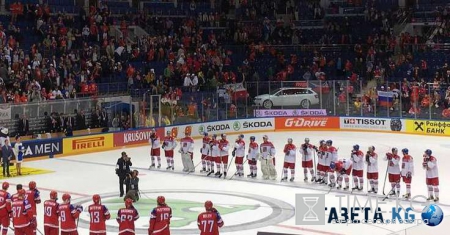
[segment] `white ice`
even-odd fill
[[[321,234],[325,235],[338,234],[368,234],[382,235],[387,234],[411,235],[418,234],[443,234],[450,229],[450,186],[446,184],[450,174],[450,160],[447,159],[450,146],[444,137],[420,136],[396,134],[345,132],[280,132],[266,133],[277,149],[277,163],[278,179],[274,181],[243,179],[224,180],[205,176],[199,173],[200,165],[195,174],[187,175],[181,172],[181,160],[178,154],[175,159],[175,172],[168,172],[164,170],[145,170],[149,165],[149,146],[120,149],[106,152],[27,162],[26,166],[54,171],[53,173],[8,179],[11,184],[10,192],[15,193],[15,184],[21,183],[27,185],[29,181],[34,180],[41,192],[43,201],[48,199],[50,190],[59,191],[59,198],[66,192],[70,193],[74,202],[89,201],[83,204],[85,208],[89,205],[91,196],[97,194],[114,197],[118,198],[118,179],[114,172],[115,163],[123,150],[132,158],[133,166],[140,169],[140,188],[143,193],[142,199],[154,198],[163,192],[170,207],[171,200],[187,200],[202,203],[207,199],[224,208],[240,205],[258,205],[258,210],[249,209],[223,215],[225,227],[253,221],[263,218],[272,213],[274,208],[267,204],[257,200],[217,194],[217,192],[258,195],[283,201],[289,205],[280,209],[292,214],[295,203],[295,195],[299,193],[312,193],[327,194],[328,187],[303,182],[303,171],[300,167],[300,157],[296,167],[296,182],[279,182],[283,158],[282,151],[288,137],[293,138],[296,145],[300,145],[305,137],[311,138],[311,143],[317,144],[321,139],[332,139],[334,146],[339,147],[339,156],[349,158],[352,145],[359,144],[363,152],[370,146],[375,146],[380,158],[393,147],[408,148],[415,161],[415,172],[412,185],[412,195],[428,195],[425,183],[425,172],[422,168],[422,156],[425,149],[431,149],[437,158],[440,172],[440,201],[445,217],[440,226],[432,227],[425,225],[339,225],[330,224],[323,226],[295,226],[295,216],[276,224],[268,222],[267,226],[254,229],[221,233],[229,235],[256,235],[258,231],[294,234]],[[338,206],[336,195],[342,195],[342,191],[332,190],[326,197],[327,207]],[[139,228],[147,228],[149,211],[140,211],[141,217],[136,223]],[[380,160],[379,165],[380,175],[379,194],[381,194],[385,175],[386,163]],[[38,229],[43,232],[43,207],[38,205]],[[172,234],[180,234],[181,229],[196,229],[195,221],[185,226],[172,229]],[[194,164],[198,163],[200,158],[199,149],[201,140],[196,140]],[[367,202],[367,196],[356,196],[361,203]],[[87,229],[80,227],[79,234],[89,234]],[[236,171],[232,162],[228,178]],[[255,134],[257,142],[262,142],[262,134]],[[388,204],[382,208],[390,208],[395,202],[387,200]],[[190,190],[191,194],[180,194],[179,190]],[[81,218],[85,220],[90,219],[85,211]],[[173,213],[174,221],[183,216]],[[109,225],[116,226],[115,220],[108,221]],[[229,135],[228,139],[233,142],[236,136]],[[202,207],[195,207],[191,211],[201,211]],[[414,207],[423,208],[419,203],[413,203]],[[162,162],[162,169],[166,167],[164,156]],[[249,173],[248,165],[245,165],[245,174]],[[405,187],[402,183],[402,194],[405,194]],[[246,134],[244,139],[248,141],[250,134]],[[385,191],[389,191],[390,187],[388,182]],[[111,211],[114,219],[117,211]],[[108,232],[108,234],[117,234],[117,232]],[[401,202],[406,207],[410,204]],[[262,175],[259,168],[258,177]],[[365,182],[364,189],[368,190]],[[188,234],[200,234],[197,232]]]

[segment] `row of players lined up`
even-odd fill
[[[320,184],[327,184],[333,188],[337,185],[337,189],[342,189],[343,180],[347,185],[343,189],[348,190],[350,185],[349,177],[351,174],[353,181],[353,190],[363,191],[364,177],[364,166],[367,165],[367,178],[371,187],[368,192],[377,194],[379,173],[378,164],[379,159],[374,146],[369,146],[365,155],[360,149],[360,145],[354,145],[349,158],[338,158],[338,149],[334,147],[331,140],[326,141],[321,140],[318,147],[311,144],[307,137],[298,150],[290,137],[283,149],[284,157],[282,181],[287,181],[289,169],[291,177],[290,182],[294,181],[296,157],[297,152],[301,153],[302,166],[304,173],[304,180],[308,182],[308,171],[311,176],[311,181]],[[275,180],[277,176],[275,161],[276,150],[267,135],[263,135],[263,142],[258,145],[254,136],[251,136],[247,152],[243,134],[239,135],[232,146],[229,142],[226,135],[222,133],[220,141],[215,134],[209,137],[208,133],[204,133],[202,149],[200,148],[202,169],[208,175],[214,174],[214,164],[216,168],[216,176],[220,178],[223,174],[226,178],[228,168],[229,150],[233,147],[232,154],[236,168],[236,176],[240,177],[244,176],[244,163],[248,162],[250,170],[248,177],[257,177],[257,161],[260,161],[263,178]],[[386,171],[391,187],[390,196],[400,196],[400,180],[402,179],[406,186],[406,193],[402,196],[407,199],[411,199],[411,184],[414,173],[414,161],[407,148],[402,149],[403,156],[399,157],[397,148],[392,148],[390,152],[386,153],[383,160],[388,161]],[[423,155],[422,167],[426,172],[426,183],[428,190],[428,200],[439,201],[439,183],[437,161],[428,148]],[[182,156],[182,160],[185,172],[195,172],[193,161],[194,141],[189,132],[185,132],[185,137],[181,139],[179,152]],[[177,145],[176,141],[172,136],[170,131],[162,142],[168,167],[166,169],[174,170],[174,150]],[[151,164],[150,169],[155,167],[155,158],[158,163],[158,169],[161,165],[160,150],[160,139],[154,131],[149,141],[151,145]],[[315,160],[317,153],[317,166]]]
[[[6,235],[12,220],[15,235],[36,235],[37,230],[41,235],[43,233],[37,229],[37,204],[41,203],[40,193],[36,186],[36,182],[32,181],[29,184],[29,190],[24,190],[21,184],[16,185],[17,193],[12,195],[8,192],[9,182],[3,182],[0,192],[0,221],[2,228],[2,235]],[[58,204],[58,193],[55,191],[50,191],[50,199],[44,202],[44,235],[59,235],[61,230],[61,235],[78,235],[78,217],[84,211],[81,205],[72,204],[70,194],[66,193],[62,195],[62,203]],[[157,196],[157,206],[151,211],[148,232],[149,235],[170,235],[170,221],[172,217],[172,210],[166,203],[164,196]],[[93,204],[88,207],[87,211],[90,217],[90,223],[89,230],[90,234],[106,235],[106,222],[111,216],[109,211],[105,205],[102,205],[100,195],[97,194],[92,196]],[[198,215],[197,224],[200,231],[199,235],[219,235],[219,230],[224,224],[219,212],[214,207],[211,201],[204,202],[205,210]],[[128,198],[125,201],[125,207],[118,210],[116,220],[119,225],[119,234],[124,235],[131,235],[135,234],[135,221],[139,219],[139,212],[134,208],[132,199]]]

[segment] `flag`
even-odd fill
[[[377,91],[378,97],[378,101],[380,106],[385,107],[391,107],[393,106],[394,92],[390,91]]]

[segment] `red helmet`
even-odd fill
[[[206,201],[204,205],[206,210],[208,211],[212,210],[213,207],[213,203],[210,201]]]
[[[55,199],[56,201],[57,197],[57,192],[55,191],[51,191],[50,194],[50,199]]]
[[[133,202],[133,200],[129,198],[128,197],[125,201],[125,205],[127,209],[128,208],[132,206]]]
[[[157,204],[160,205],[164,205],[165,203],[165,197],[163,196],[158,196],[157,199]]]
[[[32,190],[36,188],[36,182],[34,181],[30,181],[29,184],[29,189]]]
[[[63,193],[62,199],[64,202],[69,201],[71,198],[70,194],[65,193],[64,195]]]
[[[100,195],[96,194],[95,195],[94,194],[92,198],[94,203],[95,204],[100,204],[101,199]]]
[[[3,182],[2,185],[2,189],[7,190],[9,187],[9,183],[7,182]]]

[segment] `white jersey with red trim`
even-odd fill
[[[366,161],[367,167],[367,172],[370,173],[378,173],[378,157],[377,153],[373,152],[369,152],[367,153],[366,154],[366,158],[368,154],[369,156],[369,161]]]
[[[327,152],[328,150],[329,154],[329,157],[331,157],[330,161],[331,163],[331,161],[334,162],[338,161],[338,150],[333,146],[328,146]]]
[[[412,177],[414,174],[414,164],[413,157],[407,154],[402,157],[401,175],[403,176],[407,176],[408,173],[410,173]]]
[[[315,149],[315,146],[312,145],[308,143],[303,143],[299,149],[299,153],[300,153],[302,157],[301,156],[302,161],[310,161],[312,160]]]
[[[260,149],[260,157],[263,159],[268,159],[275,156],[276,152],[274,145],[271,142],[267,141],[262,143],[261,142]]]
[[[164,150],[168,151],[173,150],[176,148],[177,144],[176,140],[171,136],[169,135],[164,138]]]
[[[194,149],[194,142],[193,138],[189,137],[185,137],[180,140],[180,149],[182,153],[192,153]]]
[[[157,149],[161,147],[160,139],[158,135],[157,135],[153,138],[150,137],[149,140],[149,142],[151,146],[152,149]]]
[[[240,139],[236,140],[236,141],[234,145],[236,157],[243,157],[245,154],[245,144],[244,140]]]
[[[221,157],[228,156],[229,154],[229,142],[225,139],[221,139],[219,142],[220,155]]]
[[[400,163],[400,158],[397,154],[387,153],[383,159],[388,161],[388,173],[393,174],[400,174],[400,168],[399,161]]]
[[[202,144],[201,153],[202,155],[206,155],[211,154],[210,152],[210,148],[211,150],[209,143],[210,145],[211,138],[207,136],[205,136],[202,140]]]
[[[213,139],[210,141],[211,151],[211,156],[214,157],[218,157],[220,156],[219,141],[215,139]]]
[[[364,155],[362,151],[358,150],[359,151],[352,151],[351,155],[351,159],[353,162],[353,169],[356,170],[364,170]]]
[[[426,178],[438,178],[438,171],[437,160],[434,156],[430,156],[426,162]]]
[[[285,158],[284,157],[284,162],[291,163],[295,163],[296,161],[296,146],[293,144],[286,144],[284,148]]]
[[[250,142],[248,152],[247,158],[250,160],[257,160],[259,156],[259,150],[258,146],[259,147],[257,143],[255,142]]]

